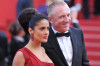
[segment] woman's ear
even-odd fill
[[[31,35],[33,32],[34,31],[30,28],[28,28],[28,31]]]
[[[28,28],[28,29],[30,36],[30,37],[33,42],[34,39],[34,35],[33,37],[34,34],[33,33],[34,31],[30,28]]]

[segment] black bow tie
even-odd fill
[[[55,34],[57,38],[58,37],[64,36],[69,37],[70,36],[70,32],[66,32],[68,33],[57,33]]]

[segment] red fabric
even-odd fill
[[[54,64],[52,63],[43,62],[38,59],[30,50],[25,47],[19,50],[20,51],[24,54],[25,60],[25,66],[54,66]]]
[[[75,0],[74,4],[80,3],[81,4],[82,4],[82,0]]]
[[[36,9],[40,6],[46,4],[46,0],[33,0],[34,4],[34,8],[36,8]]]

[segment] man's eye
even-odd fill
[[[62,18],[64,18],[64,16],[59,17]]]
[[[70,15],[71,14],[66,15],[69,17]]]

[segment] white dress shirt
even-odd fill
[[[19,41],[24,42],[24,38],[23,37],[15,36],[14,38]]]
[[[69,35],[69,37],[63,36],[61,37],[57,37],[57,40],[61,49],[64,56],[66,60],[66,61],[68,64],[70,66],[72,65],[72,62],[73,52],[71,40]],[[57,33],[61,33],[57,31],[52,27],[53,30],[55,34]],[[67,33],[69,31],[64,32]]]

